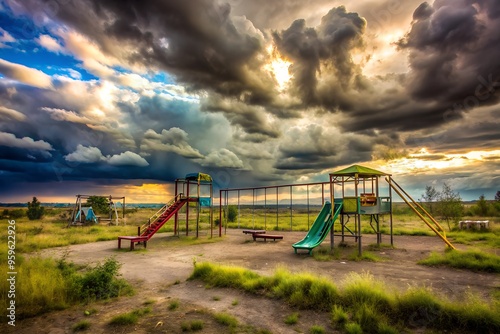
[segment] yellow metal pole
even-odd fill
[[[447,240],[445,236],[443,236],[435,227],[430,224],[429,223],[421,213],[416,210],[414,206],[410,203],[408,201],[400,191],[390,182],[388,178],[386,178],[386,180],[389,184],[396,192],[406,203],[426,224],[433,232],[437,235],[451,248],[455,250],[457,249]]]

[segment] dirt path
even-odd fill
[[[284,317],[295,311],[277,301],[248,295],[238,291],[214,289],[206,289],[197,282],[185,282],[193,268],[193,260],[235,265],[248,268],[261,274],[270,275],[277,266],[285,266],[293,272],[307,271],[330,278],[339,284],[352,272],[369,272],[395,289],[404,290],[413,285],[431,286],[437,293],[459,299],[467,289],[487,297],[495,287],[500,286],[500,279],[498,275],[443,268],[433,268],[417,265],[417,261],[425,257],[433,250],[442,251],[444,244],[436,237],[396,236],[395,241],[396,249],[386,249],[374,253],[386,260],[382,262],[357,262],[341,260],[320,262],[305,254],[294,254],[291,244],[303,238],[305,232],[284,232],[284,240],[275,242],[251,242],[251,237],[243,234],[238,230],[228,230],[228,234],[221,242],[175,247],[171,247],[173,236],[157,235],[148,243],[148,250],[117,251],[117,241],[101,242],[44,250],[40,255],[58,258],[65,256],[70,261],[81,264],[102,261],[113,255],[122,265],[121,272],[126,279],[134,283],[138,292],[134,297],[124,298],[112,303],[99,303],[99,313],[93,318],[92,333],[105,333],[109,331],[105,324],[114,315],[126,312],[150,299],[154,300],[152,315],[147,318],[150,324],[132,328],[135,333],[157,332],[170,333],[181,332],[179,321],[197,316],[207,317],[206,312],[228,312],[244,323],[276,333],[289,333],[292,329],[283,322]],[[82,317],[83,305],[71,309],[19,322],[16,333],[71,333],[71,326]],[[329,328],[328,315],[301,311],[301,321],[292,330],[305,333],[315,323],[321,324],[332,332],[334,328]],[[205,333],[218,333],[224,330],[206,319]],[[174,312],[168,310],[168,303],[174,299],[178,299],[183,307]],[[375,241],[374,236],[363,236],[363,244],[367,245]],[[173,328],[168,327],[162,319],[169,316]],[[161,326],[154,327],[161,321]],[[125,332],[133,330],[129,327]]]

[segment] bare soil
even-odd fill
[[[280,241],[252,241],[251,236],[243,234],[240,230],[229,230],[220,242],[172,247],[172,242],[176,238],[166,234],[155,235],[150,241],[146,251],[140,245],[132,252],[128,250],[128,241],[123,242],[125,250],[117,250],[117,240],[43,250],[40,255],[58,258],[65,256],[68,260],[79,264],[96,263],[113,256],[122,264],[121,271],[123,277],[133,284],[137,292],[134,296],[72,307],[63,311],[51,312],[41,316],[17,321],[15,329],[0,327],[0,332],[61,334],[73,332],[72,326],[83,319],[92,323],[88,333],[182,333],[181,324],[196,320],[204,321],[202,333],[229,333],[231,329],[215,322],[213,313],[225,312],[237,318],[244,327],[239,327],[242,332],[256,333],[260,330],[276,333],[308,333],[312,325],[322,325],[328,333],[335,333],[327,313],[294,309],[277,300],[251,295],[237,290],[216,288],[206,289],[201,281],[186,281],[193,269],[193,261],[201,262],[205,261],[248,268],[260,274],[269,275],[279,266],[284,266],[293,272],[309,272],[328,277],[339,285],[353,272],[368,272],[394,289],[403,291],[412,286],[430,286],[439,294],[458,301],[468,290],[487,298],[500,284],[500,275],[473,272],[465,270],[427,267],[415,264],[419,260],[425,258],[432,251],[444,251],[444,245],[438,237],[412,236],[394,236],[394,248],[372,252],[385,260],[380,262],[337,260],[325,262],[317,261],[306,253],[294,254],[291,244],[303,238],[306,232],[283,232],[284,239]],[[140,318],[137,325],[113,327],[107,323],[114,316],[150,306],[152,312]],[[296,325],[285,325],[284,318],[296,311],[301,315]],[[375,236],[363,235],[363,246],[375,243]],[[173,300],[179,301],[179,308],[170,311],[169,306]],[[356,252],[356,246],[352,243],[344,252]],[[93,310],[97,313],[88,316],[84,315],[85,310]],[[383,243],[389,243],[388,237],[384,236]],[[328,246],[328,238],[323,245]]]

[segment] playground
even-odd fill
[[[202,281],[185,281],[193,271],[193,262],[207,262],[244,267],[263,275],[270,275],[277,267],[284,266],[293,272],[310,272],[338,283],[343,282],[353,272],[358,273],[369,272],[377,280],[383,281],[392,289],[404,291],[413,286],[424,286],[432,288],[437,295],[459,301],[468,291],[483,296],[489,296],[500,284],[498,275],[441,267],[436,268],[418,265],[417,261],[427,257],[431,251],[443,251],[443,242],[434,236],[394,236],[395,242],[399,247],[392,249],[383,249],[373,252],[383,260],[378,262],[354,261],[343,259],[324,262],[316,260],[306,253],[294,254],[291,244],[304,236],[304,232],[282,232],[284,239],[280,241],[252,241],[251,237],[236,229],[229,229],[226,236],[218,242],[179,246],[179,240],[170,233],[160,233],[150,240],[147,251],[117,250],[116,240],[49,249],[40,252],[44,256],[63,257],[78,264],[95,263],[113,256],[122,264],[121,272],[124,278],[133,283],[137,292],[135,296],[121,298],[117,301],[78,306],[62,311],[52,312],[42,317],[20,321],[16,328],[18,333],[62,333],[79,320],[84,319],[83,312],[94,307],[98,313],[91,317],[93,333],[104,333],[110,330],[107,324],[112,317],[139,307],[149,300],[154,300],[152,316],[145,318],[141,324],[126,330],[138,333],[163,333],[169,327],[168,333],[181,333],[181,322],[196,317],[199,312],[227,312],[243,323],[267,329],[273,333],[290,333],[291,327],[283,322],[284,318],[297,310],[278,300],[256,296],[233,289],[206,289]],[[306,333],[312,325],[321,325],[333,332],[329,313],[300,309],[301,318],[299,324],[293,328]],[[182,307],[175,317],[167,307],[172,300],[178,300]],[[376,243],[376,235],[365,235],[365,245]],[[204,333],[216,333],[225,332],[223,327],[211,329],[207,327]],[[417,325],[425,327],[425,319],[416,314]],[[164,323],[163,328],[154,328],[160,320]],[[352,244],[346,251],[356,251],[356,245]],[[463,250],[467,247],[459,245]],[[238,304],[232,305],[236,299]]]
[[[328,333],[335,332],[329,312],[293,307],[283,301],[230,288],[209,288],[200,280],[188,280],[196,264],[205,262],[248,269],[260,275],[271,276],[278,268],[285,268],[292,273],[311,273],[318,277],[324,277],[340,286],[347,284],[354,274],[370,274],[377,282],[383,282],[389,292],[403,293],[411,288],[424,287],[440,298],[459,304],[470,294],[489,301],[498,291],[500,280],[499,274],[442,267],[431,267],[417,264],[434,252],[443,253],[446,248],[465,250],[473,249],[475,245],[453,244],[437,221],[406,193],[388,174],[360,166],[354,166],[331,174],[329,182],[299,185],[219,190],[219,207],[214,210],[212,180],[209,175],[200,173],[190,174],[176,181],[174,197],[137,228],[135,233],[117,235],[113,240],[45,249],[39,253],[42,257],[63,258],[78,265],[95,264],[114,257],[121,265],[120,274],[135,287],[136,295],[108,302],[96,302],[91,305],[78,305],[62,311],[54,311],[42,316],[19,321],[15,333],[65,333],[92,308],[91,327],[94,333],[109,333],[109,321],[113,317],[148,304],[150,314],[134,325],[123,328],[124,332],[149,333],[182,333],[183,322],[202,319],[206,326],[202,333],[234,332],[213,321],[213,315],[221,312],[237,319],[245,328],[235,332],[264,333],[308,332],[315,325],[322,326]],[[400,235],[393,233],[401,224],[393,221],[392,191],[397,192],[414,214],[415,220],[409,224],[424,226],[430,234],[422,236]],[[410,326],[420,333],[436,315],[416,312],[410,315]],[[283,321],[287,316],[300,312],[300,321],[292,327]],[[231,223],[229,213],[231,205],[239,210]],[[174,300],[182,306],[173,313],[170,305]],[[317,254],[336,254],[332,257],[320,258]],[[384,178],[387,187],[380,186]],[[297,220],[308,226],[298,225]]]

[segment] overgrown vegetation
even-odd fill
[[[500,303],[494,302],[488,303],[468,294],[458,303],[454,303],[437,295],[428,288],[411,288],[402,293],[391,290],[381,282],[377,281],[370,274],[352,274],[338,288],[331,280],[306,273],[293,274],[284,268],[279,269],[271,276],[261,276],[247,269],[203,263],[197,263],[190,278],[203,280],[208,286],[229,287],[285,300],[289,305],[303,309],[311,309],[331,312],[333,325],[348,333],[375,332],[393,333],[404,331],[409,328],[432,328],[436,330],[462,330],[472,332],[500,332]]]
[[[27,259],[17,256],[18,266],[17,285],[23,288],[16,290],[16,316],[23,318],[34,316],[49,311],[63,309],[71,305],[82,302],[104,299],[131,294],[133,290],[118,274],[119,264],[113,259],[108,259],[103,263],[89,268],[79,268],[73,264],[67,262],[63,259],[57,261],[51,258],[31,257]],[[0,286],[0,297],[6,301],[8,288],[7,281],[1,281]],[[1,270],[8,271],[6,266],[2,265]]]
[[[450,250],[443,253],[432,252],[429,257],[417,263],[430,266],[438,266],[443,265],[455,268],[466,269],[477,271],[483,271],[487,272],[500,273],[500,256],[475,250],[466,251]]]

